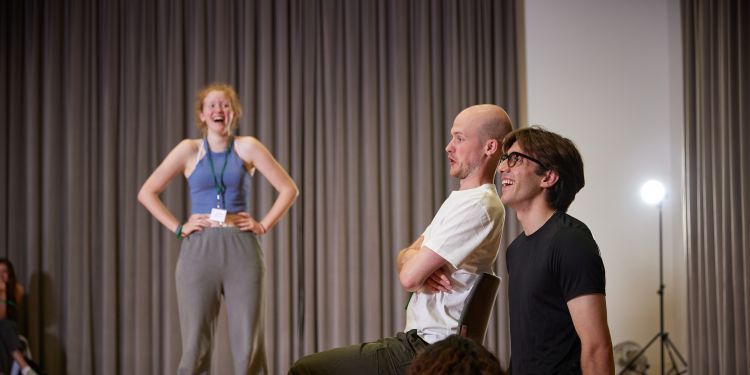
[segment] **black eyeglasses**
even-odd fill
[[[528,155],[518,152],[512,152],[508,154],[502,154],[500,158],[501,163],[507,160],[507,164],[509,168],[513,167],[519,162],[521,158],[524,158],[534,162],[540,165],[544,169],[548,169],[543,163],[536,159]]]

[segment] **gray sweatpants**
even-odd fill
[[[210,369],[212,343],[222,294],[225,300],[231,351],[236,375],[268,373],[263,344],[262,316],[263,306],[263,278],[264,270],[263,255],[255,235],[232,227],[219,228],[207,228],[183,239],[176,269],[176,285],[182,340],[182,355],[177,374],[207,374]]]

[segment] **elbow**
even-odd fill
[[[288,200],[290,205],[294,203],[300,194],[298,187],[292,182],[281,189],[279,189],[280,197],[285,197],[284,199]]]
[[[289,194],[291,195],[293,203],[298,197],[299,197],[300,193],[299,189],[296,184],[292,183],[289,189]]]
[[[611,343],[601,343],[601,344],[588,348],[582,348],[581,357],[581,363],[582,367],[589,370],[583,372],[603,373],[614,373],[614,368],[613,349]]]
[[[613,352],[613,346],[611,342],[611,340],[603,340],[603,341],[597,344],[594,350],[596,356],[599,357],[607,357],[608,354],[612,354]]]
[[[139,191],[137,196],[137,200],[143,205],[145,206],[148,199],[151,194],[150,193],[145,187],[142,187]]]
[[[611,342],[600,342],[602,343],[588,344],[590,345],[582,344],[581,352],[583,356],[590,358],[599,358],[604,354],[612,352],[613,348]]]
[[[291,197],[292,202],[296,201],[300,194],[300,192],[297,186],[295,185],[293,185],[290,190],[290,194],[292,198]]]
[[[416,277],[409,272],[402,270],[399,274],[399,281],[402,287],[407,291],[413,292],[417,290],[421,287],[422,281],[417,279]]]

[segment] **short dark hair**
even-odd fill
[[[516,130],[506,135],[503,141],[503,152],[506,153],[514,143],[518,142],[522,150],[527,154],[539,160],[545,167],[538,166],[537,174],[541,175],[548,170],[553,170],[558,176],[558,182],[548,190],[547,200],[551,207],[559,211],[566,212],[576,195],[585,185],[584,170],[582,158],[574,143],[569,139],[547,130],[539,126],[533,126]]]
[[[503,374],[496,356],[480,345],[468,338],[457,335],[452,335],[431,345],[416,357],[411,364],[407,373],[411,375],[423,375],[428,374],[433,375],[466,374],[488,375]]]

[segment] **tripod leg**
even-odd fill
[[[652,345],[655,340],[661,336],[661,333],[657,333],[648,343],[648,344],[639,351],[623,368],[618,374],[618,375],[622,375],[623,374],[630,369],[630,368],[640,356],[642,356],[648,348]]]
[[[668,334],[665,333],[665,342],[668,348],[670,348],[678,357],[683,366],[687,367],[687,363],[686,361],[672,341],[669,338]]]
[[[672,351],[667,346],[667,354],[670,360],[671,365],[666,373],[669,374],[680,374],[680,372],[678,368]]]

